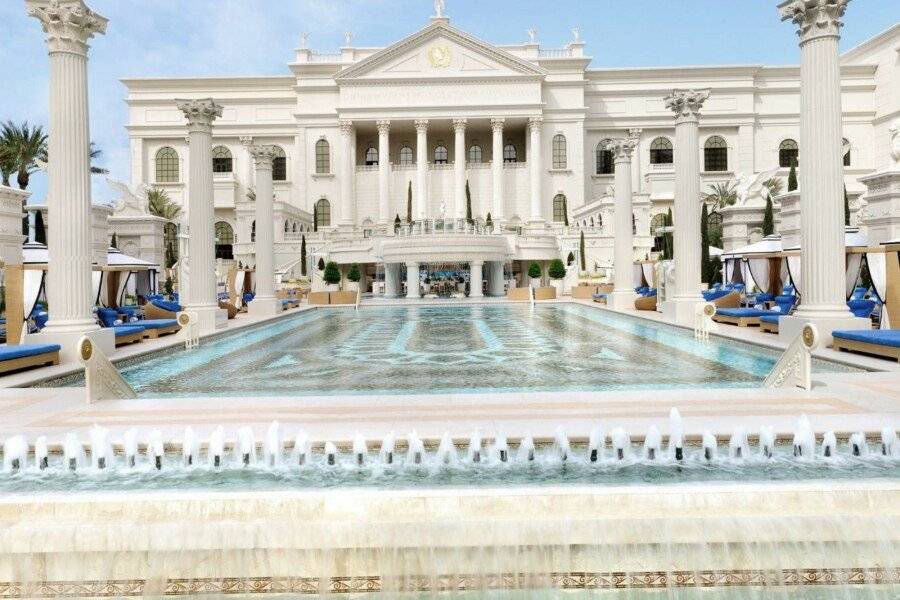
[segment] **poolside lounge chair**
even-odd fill
[[[733,324],[740,327],[753,326],[758,326],[760,317],[770,314],[772,311],[767,309],[749,308],[717,308],[716,312],[712,318],[715,322],[722,323]]]
[[[876,303],[872,300],[867,299],[851,300],[847,302],[848,307],[855,317],[864,318],[870,318],[875,309]]]
[[[635,300],[635,309],[645,311],[655,311],[657,307],[657,290],[651,288],[640,297]]]
[[[0,346],[0,373],[7,373],[33,367],[59,364],[59,352],[62,346],[55,344],[28,344],[11,346],[4,345]]]
[[[118,346],[128,344],[141,342],[144,338],[145,328],[141,325],[120,325],[112,327],[115,337],[115,345]]]
[[[736,290],[732,290],[727,294],[710,301],[718,308],[740,308],[741,296],[740,292]]]
[[[144,307],[144,314],[146,319],[161,319],[174,320],[179,312],[184,310],[178,302],[162,300],[153,298]]]
[[[130,326],[136,326],[141,328],[140,337],[137,341],[144,338],[155,339],[162,335],[172,334],[180,330],[180,327],[175,319],[138,319],[133,311],[119,312],[121,309],[97,308],[98,317],[105,327]],[[117,346],[119,341],[117,336]]]
[[[832,332],[833,342],[833,349],[841,351],[849,351],[862,353],[889,358],[900,361],[900,330],[892,329],[886,330],[837,330]]]

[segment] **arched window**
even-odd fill
[[[650,228],[650,232],[651,236],[657,237],[662,234],[657,234],[657,229],[666,225],[666,214],[660,213],[654,216],[651,220]]]
[[[722,247],[722,236],[723,216],[717,211],[709,213],[707,221],[708,227],[708,237],[710,245],[716,247]]]
[[[156,152],[156,182],[163,183],[173,183],[179,181],[179,157],[177,152],[171,147],[163,147]]]
[[[273,181],[287,181],[287,174],[286,155],[283,149],[279,146],[274,146],[275,150],[275,156],[273,160]]]
[[[316,202],[315,209],[315,218],[317,227],[326,227],[331,225],[330,203],[327,199],[322,198]]]
[[[594,219],[592,216],[590,219],[590,227],[593,228],[595,224],[594,223]]]
[[[292,225],[292,233],[297,233],[298,231],[298,225],[295,221]]]
[[[704,170],[708,172],[722,172],[728,170],[728,162],[727,143],[721,136],[712,136],[706,140],[704,147]]]
[[[435,148],[434,153],[434,164],[448,164],[448,150],[444,145],[440,144]]]
[[[316,143],[315,147],[316,161],[316,174],[328,174],[331,172],[330,159],[330,143],[325,139],[319,139]]]
[[[845,137],[842,140],[842,147],[845,151],[843,157],[843,166],[847,167],[851,167],[851,146],[849,141]]]
[[[250,239],[251,243],[255,242],[256,234],[256,223],[254,219],[251,224],[251,228]]]
[[[553,200],[553,221],[563,223],[566,221],[566,197],[562,194],[557,194]]]
[[[179,253],[179,249],[177,236],[178,232],[177,224],[169,222],[164,225],[164,235],[165,257],[166,267],[171,268],[178,259]]]
[[[613,152],[608,149],[608,144],[612,141],[608,139],[604,139],[599,142],[596,148],[596,174],[602,175],[614,174],[614,167]]]
[[[517,150],[513,144],[506,144],[504,148],[503,155],[503,159],[504,163],[517,163]]]
[[[481,146],[477,145],[472,145],[468,151],[468,163],[482,163],[483,159],[483,154]]]
[[[553,169],[567,169],[567,144],[565,136],[561,134],[554,135],[552,142],[552,161]]]
[[[284,233],[288,233],[290,229],[289,224],[290,223],[286,220],[285,219],[283,229]]]
[[[369,146],[365,154],[365,162],[366,166],[375,166],[379,164],[379,154],[377,149],[373,146]]]
[[[215,257],[227,260],[233,259],[233,252],[234,236],[233,229],[228,222],[221,221],[215,223]]]
[[[229,149],[223,146],[218,146],[212,149],[212,157],[213,173],[232,173],[233,164],[232,155]]]
[[[779,166],[782,168],[788,168],[799,164],[799,148],[797,142],[792,139],[787,139],[782,141],[779,147]]]
[[[399,165],[409,166],[413,164],[413,152],[411,146],[405,145],[400,148],[399,160],[400,159]]]
[[[672,164],[674,161],[673,146],[670,140],[664,137],[660,137],[653,140],[650,147],[650,164]]]

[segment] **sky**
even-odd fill
[[[111,170],[111,177],[128,182],[130,170],[123,77],[237,75],[286,75],[301,33],[309,33],[309,48],[321,51],[335,50],[343,44],[344,32],[353,31],[355,46],[386,46],[425,26],[433,11],[433,0],[87,0],[89,7],[109,19],[107,34],[93,39],[89,63],[91,136],[104,153],[98,163]],[[446,0],[446,11],[452,25],[486,41],[501,44],[525,43],[528,28],[535,27],[543,47],[561,47],[571,40],[571,28],[579,27],[594,67],[614,67],[729,64],[798,64],[799,52],[794,25],[779,20],[774,0]],[[24,0],[0,0],[0,63],[3,67],[3,89],[0,93],[0,120],[48,125],[48,56],[39,23],[25,14]],[[900,0],[852,0],[847,12],[841,43],[844,52],[900,21]],[[93,177],[94,203],[113,200],[113,193],[102,177]],[[45,201],[46,176],[40,172],[31,179],[32,203]]]

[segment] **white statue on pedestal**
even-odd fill
[[[537,29],[532,27],[527,30],[527,33],[529,37],[529,44],[533,45],[537,44]]]
[[[735,177],[736,206],[746,206],[752,199],[759,198],[764,204],[765,198],[762,192],[766,188],[765,183],[777,174],[778,168],[754,174],[738,173]]]
[[[142,183],[135,187],[132,187],[125,183],[106,177],[107,182],[119,195],[115,202],[115,214],[122,216],[143,216],[149,214],[149,203],[147,194],[151,187]]]
[[[445,0],[434,0],[435,13],[435,17],[440,18],[444,17],[445,4]]]

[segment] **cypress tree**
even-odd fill
[[[35,242],[46,245],[47,241],[46,236],[46,229],[44,223],[43,215],[42,211],[38,210],[35,216]]]
[[[787,189],[788,192],[798,190],[798,184],[796,170],[797,163],[796,160],[793,160],[789,171]]]
[[[315,203],[313,209],[313,231],[316,232],[318,231],[318,216],[317,218],[318,203]]]
[[[586,249],[584,233],[583,229],[580,233],[579,249],[580,251],[580,266],[582,272],[586,272]]]
[[[846,187],[844,184],[844,218],[845,226],[850,226],[850,214],[849,199]]]
[[[671,232],[667,232],[664,236],[664,251],[663,258],[666,260],[670,260],[674,258],[673,235]],[[666,227],[672,227],[674,224],[672,212],[672,208],[669,208],[666,216]]]
[[[301,275],[306,276],[307,274],[307,249],[305,235],[302,235],[301,240]]]
[[[472,209],[471,194],[470,189],[469,182],[470,181],[466,180],[465,190],[466,200],[466,221],[469,225],[474,224],[474,220],[472,216]]]
[[[395,217],[394,224],[394,231],[396,234],[399,230],[401,225],[401,220],[398,212]]]
[[[768,236],[775,233],[774,223],[773,204],[771,197],[771,195],[767,195],[766,204],[762,226],[762,232],[763,236]]]
[[[111,237],[110,246],[113,248],[118,248],[117,237],[117,235],[114,231]]]
[[[490,212],[488,212],[486,216],[485,225],[486,229],[492,230],[493,228],[493,224],[492,217]]]
[[[408,184],[407,203],[407,214],[406,219],[408,224],[412,224],[412,186],[410,180]]]
[[[708,216],[708,209],[707,205],[704,201],[702,205],[700,231],[701,229],[701,272],[702,282],[710,283],[711,265],[710,261],[709,248]]]
[[[563,208],[564,224],[567,228],[569,225],[568,215],[567,204],[567,197],[563,195]]]

